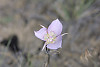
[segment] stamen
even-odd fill
[[[49,34],[50,36],[54,36],[55,35],[54,32],[50,32]]]
[[[48,32],[45,36],[44,34],[44,40],[46,40],[46,42],[42,49],[42,52],[46,46],[46,45],[55,43],[56,39],[56,34],[54,32],[50,32],[48,35]],[[45,26],[39,25],[43,27]]]
[[[60,35],[63,36],[69,33],[65,33]]]
[[[47,33],[45,36],[44,34],[44,40],[48,40],[49,36]]]

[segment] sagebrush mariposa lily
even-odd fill
[[[66,34],[69,34],[67,33],[61,34],[63,26],[62,26],[61,22],[57,19],[55,20],[50,24],[48,28],[47,28],[42,25],[41,24],[42,28],[38,31],[34,31],[36,37],[44,41],[45,41],[45,43],[42,49],[42,50],[46,47],[50,49],[57,49],[62,47],[62,36]]]

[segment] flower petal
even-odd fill
[[[63,47],[61,46],[62,44],[62,36],[60,34],[57,38],[56,42],[53,44],[49,44],[48,43],[47,48],[52,49],[57,49]]]
[[[38,37],[40,39],[46,41],[44,39],[44,35],[48,34],[47,33],[47,29],[44,27],[42,28],[38,31],[34,31],[36,37]]]
[[[55,20],[49,25],[48,29],[48,33],[52,32],[51,31],[55,33],[57,36],[61,34],[62,30],[62,26],[61,22],[57,19]]]

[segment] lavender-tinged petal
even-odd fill
[[[51,49],[55,49],[62,48],[61,46],[62,42],[61,40],[59,43],[52,44],[48,44],[47,47],[47,48]]]
[[[51,49],[55,49],[62,48],[62,36],[61,35],[57,37],[57,39],[54,44],[49,44],[48,43],[47,48]]]
[[[44,35],[48,34],[47,33],[47,29],[44,27],[42,28],[38,31],[34,31],[36,37],[38,37],[40,39],[46,41],[44,39]]]
[[[52,32],[51,31],[55,33],[57,36],[61,34],[63,26],[62,28],[62,26],[61,22],[57,19],[55,20],[49,25],[48,29],[48,33]]]

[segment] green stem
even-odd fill
[[[45,67],[49,67],[50,61],[50,56],[48,48],[46,46],[46,53],[48,56],[47,55],[47,60],[45,64]]]

